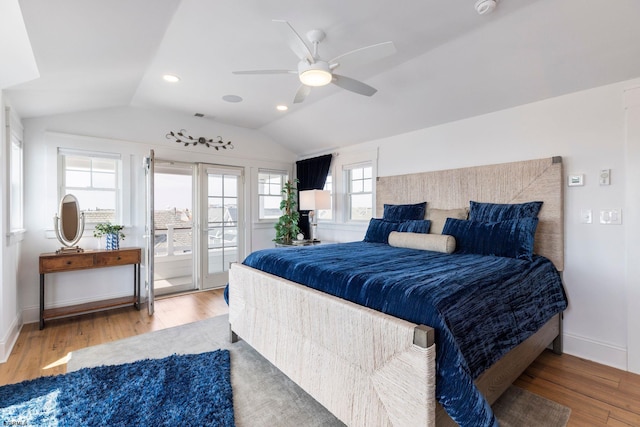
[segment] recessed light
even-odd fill
[[[288,106],[284,105],[277,105],[276,108],[278,111],[286,111],[288,110]]]
[[[163,74],[163,79],[168,82],[173,83],[179,82],[181,80],[178,76],[170,74],[165,74],[164,76]]]
[[[482,15],[490,13],[496,8],[497,4],[497,0],[477,0],[475,4],[475,8],[478,14]]]
[[[222,99],[228,102],[235,103],[242,102],[243,100],[243,98],[239,96],[235,95],[226,95],[222,97]]]

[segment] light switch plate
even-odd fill
[[[580,212],[580,223],[589,224],[593,223],[592,222],[592,210],[590,209],[582,209]]]
[[[610,185],[610,181],[611,171],[610,169],[602,169],[601,171],[600,169],[599,180],[599,184],[604,186],[605,185]]]

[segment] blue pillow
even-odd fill
[[[364,242],[383,243],[388,243],[388,238],[389,234],[393,231],[397,231],[401,223],[394,221],[389,221],[382,219],[371,218],[367,231],[364,238]]]
[[[543,202],[539,201],[535,201],[518,204],[506,204],[484,203],[470,201],[469,221],[496,222],[515,219],[526,218],[537,218]]]
[[[421,233],[425,234],[429,233],[431,225],[431,220],[410,220],[408,221],[404,221],[400,223],[398,229],[395,231],[402,232],[406,232]]]
[[[538,218],[525,218],[488,223],[447,218],[442,234],[455,236],[456,242],[456,253],[462,253],[499,256],[531,261],[533,252],[535,232],[538,224]]]
[[[421,203],[413,204],[400,204],[398,205],[384,204],[384,208],[383,219],[390,221],[420,220],[425,219],[426,201]]]

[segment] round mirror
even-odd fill
[[[80,252],[83,250],[78,247],[72,247],[81,239],[84,229],[84,213],[80,211],[79,204],[77,198],[71,194],[67,194],[60,201],[58,213],[54,217],[54,226],[58,240],[65,246],[57,252],[68,251]]]

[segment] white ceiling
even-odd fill
[[[298,154],[311,153],[415,130],[640,76],[640,0],[499,0],[497,9],[490,15],[477,15],[473,0],[404,0],[395,2],[379,0],[327,0],[311,2],[296,0],[19,0],[40,77],[6,89],[13,106],[23,118],[123,106],[201,113],[212,120],[260,130]],[[339,70],[341,74],[355,78],[379,89],[371,98],[330,86],[314,89],[303,104],[291,104],[299,83],[295,75],[233,75],[232,70],[296,68],[297,60],[272,19],[287,19],[302,35],[314,28],[324,29],[328,36],[320,46],[320,55],[327,59],[357,48],[390,40],[395,43],[398,53],[364,68]],[[182,77],[178,84],[167,84],[160,77],[167,72]],[[239,95],[245,100],[231,104],[221,99],[225,95]],[[288,113],[274,110],[277,103],[289,104]]]

